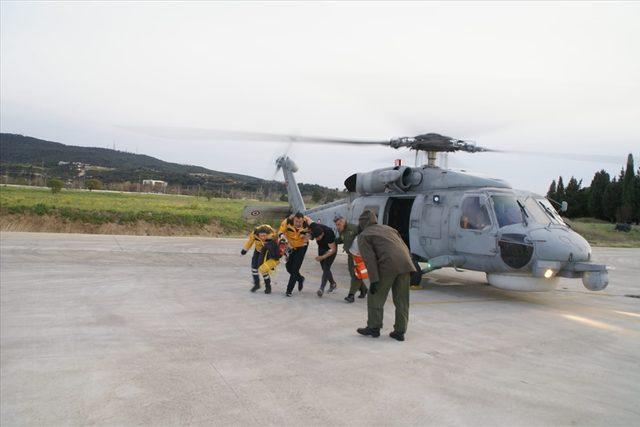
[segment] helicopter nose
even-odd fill
[[[534,243],[535,251],[535,258],[541,260],[563,262],[573,261],[574,262],[582,262],[589,261],[591,257],[591,247],[583,237],[569,229],[563,228],[542,228],[530,231],[529,238]]]

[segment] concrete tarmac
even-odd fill
[[[348,282],[345,256],[340,254],[334,268],[340,289],[320,299],[315,295],[320,275],[313,243],[302,270],[307,277],[304,291],[286,299],[282,294],[287,275],[281,266],[272,295],[250,293],[249,255],[240,257],[241,239],[221,239],[20,233],[1,233],[0,425],[306,425],[587,425],[640,425],[640,298],[640,257],[640,249],[594,248],[594,259],[612,266],[610,286],[603,292],[588,292],[578,280],[562,280],[557,290],[549,293],[521,293],[502,291],[485,285],[482,273],[442,271],[430,275],[424,290],[412,291],[408,339],[402,344],[388,337],[393,324],[393,304],[388,300],[383,334],[378,340],[357,335],[354,329],[365,325],[366,302],[344,303]]]

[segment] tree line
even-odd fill
[[[572,176],[566,184],[561,176],[556,180],[552,180],[547,194],[547,198],[558,203],[565,201],[568,203],[568,208],[564,215],[569,218],[591,217],[612,222],[636,223],[640,222],[640,168],[635,169],[633,155],[629,153],[626,166],[622,168],[618,176],[611,177],[604,169],[596,172],[589,187],[582,187],[582,180],[578,180]]]

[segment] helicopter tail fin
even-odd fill
[[[276,165],[278,169],[282,169],[285,181],[289,203],[292,212],[295,213],[299,212],[304,213],[306,210],[305,204],[296,181],[294,175],[298,168],[294,161],[290,158],[286,156],[281,156],[276,161]]]

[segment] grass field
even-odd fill
[[[191,196],[106,192],[94,192],[71,190],[64,190],[57,194],[52,194],[50,190],[38,188],[10,187],[2,186],[0,190],[0,207],[2,214],[29,214],[53,216],[64,220],[98,225],[107,223],[130,224],[140,221],[158,225],[193,227],[215,224],[219,226],[223,234],[237,234],[247,229],[248,225],[240,215],[245,204],[257,204],[259,202],[229,199],[207,199],[203,197],[198,198]]]
[[[632,230],[627,233],[614,231],[614,224],[592,218],[580,218],[567,221],[575,231],[582,235],[589,243],[595,246],[628,247],[640,247],[640,226],[632,226]]]
[[[86,224],[95,226],[108,225],[133,228],[136,224],[146,224],[146,233],[154,234],[168,231],[177,234],[196,234],[204,228],[214,231],[203,234],[214,235],[241,235],[250,228],[241,215],[244,206],[248,204],[259,204],[258,202],[232,199],[207,199],[203,197],[107,192],[93,192],[73,190],[66,190],[54,195],[49,189],[1,186],[0,191],[0,212],[3,216],[40,218],[41,225],[56,221],[79,225]],[[573,229],[585,237],[593,246],[640,247],[640,227],[634,226],[630,233],[615,232],[613,224],[589,218],[582,218],[568,221]],[[74,232],[112,232],[112,228],[105,229],[74,227]],[[30,229],[34,221],[26,221],[19,229]],[[164,230],[155,229],[149,232],[149,225],[163,227]],[[50,229],[41,226],[34,229],[45,231]]]

